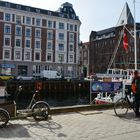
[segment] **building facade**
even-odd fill
[[[99,31],[92,31],[90,35],[90,39],[89,44],[90,42],[89,53],[89,73],[104,73],[106,72],[108,68],[112,68],[131,69],[135,69],[134,62],[134,20],[130,10],[127,3],[126,3],[121,14],[119,19],[117,25],[113,27]],[[140,23],[137,23],[136,25],[136,29],[137,35],[136,33],[137,47],[137,65],[139,70],[140,68]],[[126,33],[128,41],[128,51],[126,52],[123,46],[123,38],[124,32]],[[111,60],[112,62],[110,66],[110,64]]]
[[[83,42],[85,43],[81,43],[79,46],[79,51],[80,49],[79,54],[79,76],[83,76],[82,75],[85,77],[86,77],[90,74],[88,73],[89,69],[89,42]]]
[[[79,37],[80,27],[81,23],[73,8],[72,4],[67,2],[61,5],[61,7],[56,11],[51,11],[23,5],[0,1],[0,61],[0,73],[12,74],[17,75],[37,75],[43,70],[56,70],[62,73],[63,71],[64,76],[69,76],[76,77],[78,69],[78,51]]]

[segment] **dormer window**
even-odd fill
[[[40,13],[40,9],[36,9],[36,12],[39,13]]]
[[[67,9],[66,8],[62,9],[64,10],[65,13]]]
[[[5,3],[5,6],[9,8],[10,8],[10,3]]]
[[[18,9],[21,9],[21,6],[20,5],[16,5],[17,10]]]
[[[28,7],[26,7],[26,11],[30,11],[30,8]]]

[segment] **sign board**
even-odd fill
[[[91,93],[98,92],[116,92],[122,90],[122,82],[104,82],[96,81],[92,81],[91,84]]]

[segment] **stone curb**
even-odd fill
[[[95,110],[108,109],[113,108],[114,104],[104,104],[98,105],[92,104],[94,105],[80,105],[72,106],[58,107],[51,107],[50,110],[50,116],[56,114],[66,113],[75,112],[82,111]],[[26,116],[17,116],[9,118],[13,120],[16,119],[24,119],[28,117]]]
[[[114,104],[102,104],[98,105],[92,104],[94,105],[79,105],[73,106],[59,107],[55,107],[53,108],[52,106],[51,111],[51,115],[54,114],[66,113],[71,112],[85,111],[89,110],[93,110],[106,109],[113,108],[114,106]]]

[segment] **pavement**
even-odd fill
[[[32,117],[30,117],[26,119],[22,119],[10,120],[8,125],[4,128],[0,129],[0,140],[54,140],[136,140],[140,139],[140,118],[135,118],[134,112],[131,109],[128,113],[126,117],[122,118],[115,116],[113,109],[100,110],[102,109],[98,110],[78,111],[74,112],[57,114],[52,114],[51,118],[50,119],[46,121],[42,121],[38,122],[34,121]]]

